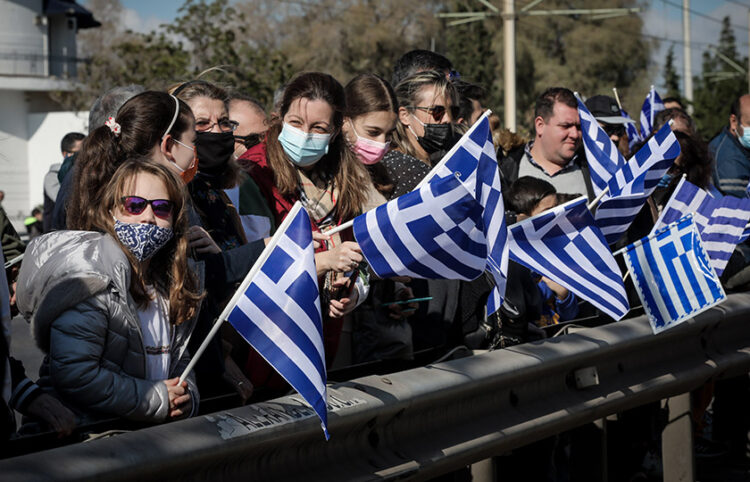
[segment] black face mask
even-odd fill
[[[213,176],[217,176],[223,173],[234,151],[234,137],[232,131],[220,133],[202,132],[196,132],[195,146],[197,151],[199,172]]]
[[[451,143],[453,136],[451,124],[423,124],[424,130],[425,132],[423,137],[417,137],[417,140],[421,147],[429,154],[442,150],[447,150],[451,147]]]
[[[265,133],[251,133],[251,134],[244,136],[233,135],[236,142],[240,142],[246,149],[249,149],[260,143],[265,135]]]

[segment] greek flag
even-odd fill
[[[606,187],[613,174],[619,170],[626,162],[611,139],[601,127],[596,119],[589,111],[581,99],[577,97],[579,114],[581,125],[582,137],[590,172],[591,179],[595,194],[598,196]]]
[[[676,222],[687,214],[692,214],[694,222],[710,260],[711,265],[718,276],[722,274],[736,246],[742,237],[750,217],[750,199],[742,199],[731,196],[716,198],[683,178],[678,185],[669,201],[665,206],[653,229],[652,234],[668,225]]]
[[[628,312],[629,308],[620,270],[602,234],[595,225],[593,217],[587,207],[585,197],[581,197],[541,214],[512,225],[509,230],[510,258],[555,281],[594,305],[615,319],[620,319]]]
[[[487,245],[483,227],[483,209],[470,192],[453,174],[445,177],[436,177],[415,190],[388,202],[354,219],[353,232],[364,256],[376,274],[382,278],[401,276],[430,279],[450,279],[473,280],[482,273],[487,262]]]
[[[508,253],[507,232],[499,173],[497,165],[496,150],[493,143],[489,119],[490,112],[488,109],[476,122],[426,178],[425,183],[448,177],[456,177],[472,195],[482,208],[482,223],[487,246],[486,268],[492,275],[496,285],[487,301],[487,315],[494,313],[500,306],[504,297],[507,274]]]
[[[629,122],[625,124],[626,132],[628,136],[628,145],[631,152],[633,152],[636,145],[637,144],[642,141],[639,131],[634,122]],[[621,116],[628,120],[633,121],[629,115],[625,110],[621,109]]]
[[[680,152],[680,146],[669,124],[665,124],[609,181],[608,190],[596,211],[595,217],[597,225],[601,230],[609,244],[617,242],[630,225],[663,176]]]
[[[227,319],[242,336],[311,406],[320,418],[325,435],[328,440],[326,402],[327,398],[325,356],[323,344],[321,308],[315,263],[310,217],[298,201],[290,212],[257,262],[259,269],[254,266],[242,286],[249,283],[236,300]]]
[[[640,116],[640,121],[641,135],[642,139],[645,139],[652,134],[654,123],[654,119],[657,113],[665,109],[663,102],[652,85],[650,91],[643,103]]]
[[[712,268],[691,215],[688,215],[654,235],[644,238],[625,248],[625,261],[634,278],[634,282],[654,332],[658,333],[679,323],[711,307],[724,300],[726,296],[716,274]]]

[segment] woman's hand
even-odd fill
[[[328,271],[340,272],[342,273],[352,271],[364,260],[358,243],[347,241],[332,249],[324,252],[316,253],[315,258],[317,273],[319,277]]]
[[[314,231],[312,232],[313,244],[315,250],[319,249],[323,242],[330,240],[330,236],[320,232]]]
[[[49,394],[43,393],[33,400],[28,406],[28,413],[35,417],[43,420],[49,424],[59,437],[67,436],[71,434],[76,425],[75,415],[57,399]]]
[[[191,226],[188,231],[188,244],[189,248],[194,250],[199,253],[209,253],[216,254],[221,253],[221,250],[211,237],[209,233],[203,228],[199,226]]]
[[[345,292],[349,291],[346,296],[339,299],[331,299],[329,307],[329,316],[333,318],[340,318],[352,311],[356,307],[359,294],[357,290],[352,288],[352,282],[350,278],[342,277],[333,282],[332,287],[332,291],[336,291],[341,290]]]
[[[223,379],[234,387],[238,394],[243,405],[247,402],[248,399],[252,396],[254,388],[252,384],[246,377],[231,357],[225,357],[225,371],[223,375]]]
[[[190,401],[191,397],[187,389],[187,382],[183,381],[180,385],[178,376],[174,378],[163,381],[167,386],[169,401],[169,416],[172,418],[176,418],[185,415],[186,404]]]

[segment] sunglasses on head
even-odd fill
[[[254,133],[244,136],[234,135],[236,142],[243,144],[245,148],[249,149],[254,146],[260,143],[262,139],[264,134]]]
[[[150,203],[153,212],[156,217],[163,219],[168,219],[171,217],[173,210],[173,202],[165,199],[159,199],[151,200],[136,196],[125,196],[120,199],[126,212],[132,215],[138,215],[142,213]]]
[[[441,105],[435,105],[430,107],[418,106],[412,106],[412,108],[426,112],[431,115],[434,121],[441,121],[446,112],[446,107]],[[458,113],[458,108],[453,106],[449,109],[451,109],[451,116],[454,121],[457,117]]]

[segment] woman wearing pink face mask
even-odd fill
[[[365,211],[373,209],[393,197],[395,183],[382,161],[390,149],[390,140],[396,128],[398,104],[395,92],[387,81],[374,74],[361,74],[350,81],[345,88],[346,106],[342,130],[348,145],[370,172],[374,187],[369,190]],[[418,306],[414,304],[403,305],[394,302],[414,298],[411,288],[401,280],[370,280],[370,295],[352,314],[352,356],[354,364],[381,359],[397,360],[413,358],[412,331],[407,319]]]
[[[370,172],[376,191],[369,192],[368,201],[365,211],[378,206],[388,199],[393,190],[393,183],[381,161],[390,148],[390,140],[396,127],[398,104],[394,91],[388,82],[375,74],[361,74],[352,79],[345,87],[346,108],[342,130],[348,145]]]

